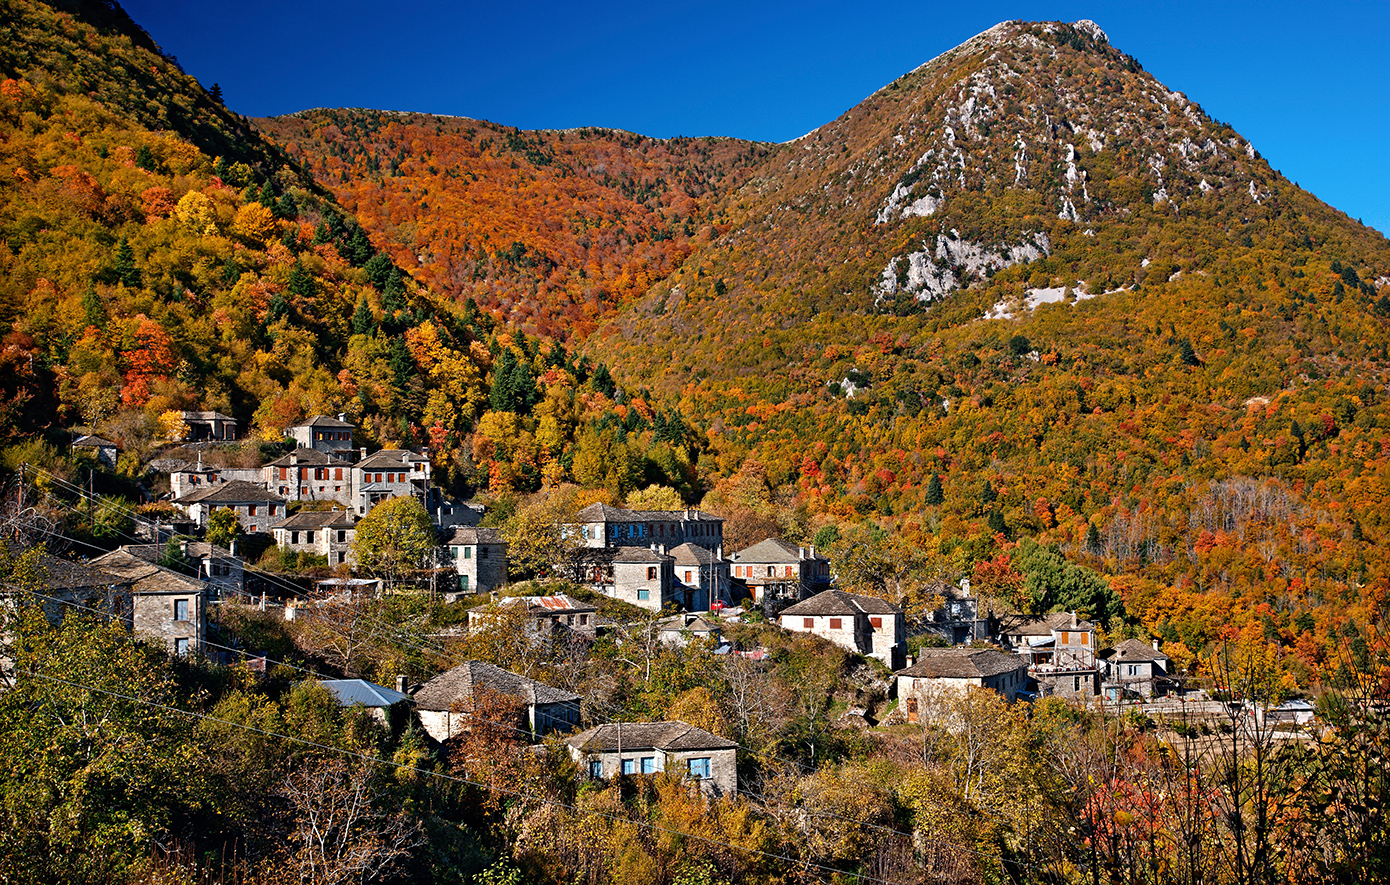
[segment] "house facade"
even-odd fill
[[[505,597],[497,601],[496,608],[486,606],[469,610],[468,628],[486,624],[496,619],[496,612],[507,607],[524,606],[532,620],[539,625],[547,625],[553,629],[562,627],[591,638],[596,634],[598,611],[596,607],[579,601],[565,594],[544,596]]]
[[[404,450],[381,450],[362,459],[352,466],[352,501],[359,517],[367,514],[376,504],[393,497],[415,497],[423,502],[429,499],[431,467],[428,455]]]
[[[249,482],[237,480],[208,487],[173,501],[187,512],[199,528],[206,529],[209,515],[215,510],[228,509],[235,514],[243,530],[249,533],[269,532],[272,525],[281,521],[286,515],[285,501],[277,495]]]
[[[356,564],[354,551],[355,523],[350,513],[341,510],[315,511],[302,510],[271,527],[277,545],[298,552],[305,552],[325,557],[329,566],[347,565],[351,566]]]
[[[574,521],[566,527],[566,532],[577,539],[583,546],[596,548],[657,545],[671,548],[688,543],[711,549],[721,549],[723,544],[723,519],[695,509],[672,511],[637,511],[596,503],[584,508],[575,514]]]
[[[704,794],[713,797],[732,795],[737,791],[736,743],[680,721],[608,723],[587,730],[566,740],[570,753],[587,776],[596,779],[627,775],[667,773],[695,781]]]
[[[132,603],[132,623],[135,634],[162,647],[171,654],[182,656],[203,652],[207,631],[207,588],[204,582],[153,564],[123,548],[93,559],[93,564],[104,571],[117,575],[130,587]]]
[[[906,629],[903,610],[881,599],[835,590],[827,590],[781,611],[778,622],[783,629],[814,634],[852,652],[878,659],[892,670],[902,666],[905,652]]]
[[[182,411],[180,415],[181,421],[187,428],[187,433],[184,439],[191,442],[206,441],[229,441],[237,439],[237,422],[234,418],[215,411]]]
[[[1105,672],[1103,689],[1109,699],[1118,699],[1131,694],[1147,697],[1158,697],[1167,693],[1169,658],[1157,649],[1157,639],[1151,646],[1138,639],[1127,639],[1110,648],[1104,650],[1098,654]]]
[[[653,611],[659,611],[668,603],[677,602],[674,591],[674,559],[665,553],[645,547],[621,547],[614,552],[611,561],[612,582],[604,586],[601,592],[633,605]]]
[[[485,662],[467,661],[427,681],[414,694],[416,711],[423,727],[435,739],[442,742],[468,729],[476,707],[484,692],[492,692],[515,700],[533,741],[555,731],[566,732],[579,725],[581,696],[545,684]]]
[[[934,649],[922,648],[917,661],[910,666],[895,673],[895,689],[908,722],[916,722],[949,696],[958,696],[972,689],[985,689],[997,692],[1011,704],[1028,682],[1027,663],[1021,656],[996,648],[956,648]]]
[[[302,447],[263,466],[263,484],[287,502],[302,501],[331,502],[351,507],[353,500],[352,465],[332,455],[309,448]]]
[[[1078,618],[1073,612],[1059,612],[1039,618],[1015,618],[1000,625],[1001,644],[1027,660],[1029,674],[1036,682],[1041,694],[1085,700],[1095,697],[1100,691],[1100,680],[1096,652],[1096,631],[1094,625]]]
[[[189,539],[180,539],[176,541],[178,554],[197,579],[204,582],[212,599],[237,599],[245,593],[245,579],[244,560],[233,552],[206,542]],[[149,563],[159,565],[168,551],[167,544],[141,544],[137,545],[126,545],[121,548]]]
[[[730,564],[719,555],[721,551],[689,543],[685,543],[669,550],[675,580],[674,593],[686,611],[707,611],[716,599],[727,605],[731,603]]]
[[[458,580],[458,591],[465,593],[488,593],[507,584],[507,544],[497,529],[462,526],[454,528],[444,543]]]
[[[354,425],[344,421],[345,415],[340,415],[336,418],[320,415],[312,418],[300,425],[288,428],[286,435],[294,439],[299,447],[330,455],[345,461],[352,461]]]
[[[766,608],[801,600],[828,589],[830,584],[829,560],[817,553],[815,547],[801,547],[779,539],[770,538],[733,554],[730,558],[733,580],[740,582],[753,602]]]

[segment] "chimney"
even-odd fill
[[[181,539],[179,543],[180,550],[181,554],[186,556],[188,552],[188,539]]]
[[[365,446],[360,448],[360,453],[359,460],[364,460],[367,456],[367,450]]]
[[[396,690],[401,693],[407,693],[407,676],[403,674],[397,674],[396,679]]]
[[[799,547],[799,560],[805,560],[807,557],[807,551],[805,547]]]
[[[199,450],[197,456],[197,469],[200,473],[203,469],[203,454],[201,450]]]
[[[337,417],[340,422],[346,422],[346,418],[345,413],[339,413]]]
[[[810,552],[810,556],[813,560],[816,556],[816,545],[811,545],[809,549]]]
[[[298,458],[297,453],[290,453],[290,465],[294,466],[298,464]]]
[[[1160,651],[1160,643],[1159,639],[1154,638],[1151,643],[1154,651]]]

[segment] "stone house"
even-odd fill
[[[368,456],[364,455],[351,469],[353,505],[359,517],[367,514],[376,504],[393,497],[415,497],[424,502],[429,499],[431,467],[428,455],[404,450],[382,450]]]
[[[40,559],[43,587],[40,596],[32,597],[0,584],[0,627],[7,622],[6,613],[15,611],[22,600],[33,599],[50,622],[57,625],[70,610],[96,615],[103,621],[117,620],[129,627],[132,621],[133,602],[129,584],[123,577],[96,566],[71,561],[44,554]],[[0,691],[12,687],[15,679],[13,660],[3,653],[13,637],[0,630]]]
[[[180,656],[203,652],[207,631],[207,588],[205,582],[153,564],[123,548],[93,559],[93,564],[104,571],[117,575],[130,587],[132,603],[132,623],[135,634],[162,646],[170,653]]]
[[[182,411],[179,418],[188,429],[184,439],[191,442],[206,441],[228,441],[237,439],[237,419],[215,411]]]
[[[779,618],[780,627],[791,631],[812,633],[852,652],[878,659],[891,669],[901,667],[905,651],[905,619],[903,610],[881,599],[835,590],[827,590],[781,611]]]
[[[1027,663],[1021,656],[997,648],[972,648],[920,649],[918,660],[910,666],[895,673],[896,693],[908,721],[913,723],[949,694],[959,695],[973,688],[986,689],[997,692],[1011,704],[1028,683]]]
[[[75,449],[92,452],[98,463],[104,465],[113,470],[117,468],[118,448],[117,443],[92,435],[82,435],[73,441],[72,446]]]
[[[429,680],[414,693],[416,711],[423,727],[435,739],[442,742],[467,730],[474,711],[478,693],[485,690],[506,696],[518,702],[523,719],[533,741],[553,731],[567,732],[579,724],[581,697],[574,693],[555,688],[485,662],[467,661]]]
[[[685,543],[670,549],[676,585],[672,590],[686,611],[703,611],[709,609],[713,601],[718,600],[727,605],[731,603],[730,572],[729,562],[723,559],[718,548],[713,549],[690,543]]]
[[[733,579],[741,582],[753,602],[761,606],[775,608],[780,604],[799,601],[829,588],[830,582],[829,560],[817,553],[815,547],[801,547],[779,539],[768,538],[730,556]]]
[[[271,530],[277,545],[299,552],[305,552],[325,557],[329,566],[355,565],[353,546],[355,539],[355,523],[350,513],[341,510],[313,511],[301,510],[273,526]]]
[[[352,460],[354,426],[344,420],[345,416],[340,414],[337,418],[320,415],[312,418],[302,424],[287,429],[286,435],[295,440],[299,448],[309,449],[347,461]]]
[[[696,781],[703,792],[712,797],[731,795],[737,791],[736,743],[680,721],[609,723],[591,728],[566,740],[566,744],[583,772],[592,778],[609,778],[619,775],[653,774],[663,772]]]
[[[1096,655],[1096,630],[1092,623],[1078,619],[1072,612],[1058,612],[1039,618],[1013,618],[1000,626],[1000,643],[1028,661],[1028,674],[1037,682],[1040,694],[1086,700],[1096,696],[1100,690],[1099,672]]]
[[[722,626],[719,621],[691,612],[684,612],[659,620],[656,625],[661,642],[672,647],[684,647],[692,641],[711,640],[720,645],[722,638]]]
[[[672,557],[658,550],[636,546],[618,548],[611,559],[612,581],[604,590],[608,595],[633,605],[653,611],[660,611],[665,605],[676,601],[674,591],[674,561]]]
[[[584,546],[593,548],[658,545],[671,548],[688,543],[711,549],[723,548],[723,519],[694,509],[671,511],[635,511],[595,502],[575,513],[574,522],[565,527],[566,534],[577,539]]]
[[[211,597],[217,599],[236,599],[245,594],[245,580],[244,559],[231,551],[203,541],[188,539],[177,539],[178,551],[198,579],[206,584]],[[166,552],[166,544],[140,544],[136,545],[125,545],[123,549],[149,563],[159,565]]]
[[[284,518],[286,514],[284,499],[265,489],[248,482],[236,480],[207,487],[178,499],[173,502],[183,508],[201,529],[206,529],[210,513],[214,510],[229,509],[235,513],[244,531],[250,533],[269,532],[271,526]]]
[[[1110,648],[1101,651],[1098,656],[1104,669],[1105,682],[1103,689],[1109,699],[1114,700],[1130,694],[1137,694],[1146,697],[1155,697],[1165,695],[1168,685],[1169,658],[1157,649],[1157,639],[1152,646],[1137,639],[1127,639]]]
[[[321,680],[317,682],[333,694],[340,707],[362,706],[375,718],[389,726],[397,722],[398,718],[407,714],[411,699],[407,693],[398,689],[394,690],[362,679],[343,679],[339,680]]]
[[[329,454],[309,448],[301,447],[263,466],[263,485],[287,501],[330,501],[351,507],[353,501],[352,482],[352,465]]]
[[[564,628],[591,638],[595,636],[598,616],[596,607],[579,601],[565,594],[544,596],[505,597],[498,600],[494,606],[486,606],[469,610],[468,628],[486,624],[496,619],[498,610],[508,607],[525,606],[531,618],[538,626],[547,625],[553,628]]]
[[[462,526],[454,528],[444,543],[452,566],[458,577],[458,591],[465,593],[488,593],[507,584],[507,557],[508,545],[497,529]]]

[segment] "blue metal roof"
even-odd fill
[[[344,679],[342,680],[320,680],[320,684],[329,689],[337,698],[341,706],[348,706],[359,704],[369,707],[385,707],[410,699],[409,695],[360,679]]]

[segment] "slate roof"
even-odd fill
[[[213,545],[205,541],[189,540],[186,543],[186,552],[188,557],[195,559],[213,558],[241,560],[241,557],[233,554],[227,549]],[[158,564],[158,560],[162,557],[166,548],[166,544],[138,544],[136,545],[124,545],[120,548],[149,563]]]
[[[612,561],[621,562],[655,563],[668,561],[673,558],[642,546],[624,546],[617,548]]]
[[[722,518],[705,513],[697,509],[687,509],[672,511],[641,511],[615,507],[601,503],[595,503],[587,506],[576,513],[574,519],[579,522],[630,522],[653,521],[696,521],[723,522]]]
[[[657,621],[661,632],[681,632],[688,631],[694,634],[710,634],[722,631],[722,625],[699,615],[679,614]]]
[[[399,450],[383,449],[361,460],[354,466],[361,470],[398,470],[402,467],[409,469],[412,464],[426,460],[422,455],[406,450]]]
[[[914,665],[898,672],[894,675],[931,678],[977,678],[990,677],[1011,671],[1027,669],[1026,660],[1018,655],[998,649],[953,648],[945,649],[934,649],[924,648],[919,651],[920,658]]]
[[[89,435],[84,435],[74,440],[72,446],[101,448],[105,447],[114,448],[118,448],[116,443],[97,436]]]
[[[780,539],[768,538],[735,554],[733,558],[739,562],[760,563],[781,563],[802,561],[803,548]],[[805,559],[825,560],[826,558],[817,553],[813,555],[810,549],[805,549]]]
[[[687,542],[669,550],[669,554],[674,560],[677,565],[710,566],[719,564],[723,561],[716,555],[715,551],[705,547]]]
[[[555,688],[485,662],[468,661],[439,675],[425,683],[414,695],[416,707],[421,710],[446,711],[453,709],[456,701],[463,712],[471,709],[475,687],[483,687],[515,697],[528,705],[537,705],[579,702],[580,696],[574,693]]]
[[[1169,661],[1168,656],[1156,650],[1150,645],[1138,639],[1130,638],[1102,652],[1100,656],[1105,659],[1120,662]]]
[[[853,616],[860,613],[875,615],[899,615],[903,613],[901,609],[882,599],[836,590],[826,590],[781,611],[782,616]]]
[[[180,413],[182,419],[186,421],[190,420],[205,421],[229,421],[235,423],[236,419],[216,411],[184,411]]]
[[[40,562],[47,576],[45,586],[52,590],[71,590],[98,587],[104,588],[111,585],[128,583],[123,577],[96,566],[71,561],[48,555],[42,555]]]
[[[359,704],[368,707],[385,707],[410,699],[409,695],[360,679],[342,679],[340,680],[319,680],[319,684],[325,687],[336,696],[339,704],[344,707]]]
[[[356,527],[349,512],[338,510],[318,511],[302,510],[273,525],[272,529],[304,530],[309,529],[334,528],[350,529]]]
[[[348,462],[335,458],[328,454],[314,449],[303,447],[297,447],[294,451],[264,465],[266,467],[317,466],[349,466]]]
[[[317,415],[305,422],[294,427],[340,428],[356,429],[351,423],[333,417],[322,415]]]
[[[736,749],[738,744],[699,728],[680,721],[611,723],[596,726],[567,739],[567,745],[589,752],[604,752],[622,750],[660,749],[670,751]]]
[[[187,504],[203,502],[214,503],[259,503],[263,502],[282,503],[284,499],[262,487],[243,480],[235,480],[195,491],[179,499],[174,503]]]
[[[1078,620],[1072,612],[1057,612],[1038,618],[1023,620],[1009,625],[1000,631],[1006,634],[1024,636],[1050,636],[1055,631],[1094,631],[1094,627],[1090,622]]]
[[[507,543],[496,528],[461,526],[454,528],[448,539],[444,542],[445,546],[454,545],[475,545],[479,544],[502,545]]]
[[[134,593],[199,593],[204,591],[205,583],[199,580],[150,563],[122,548],[94,559],[93,563],[105,571],[120,577],[122,583],[129,584]]]

